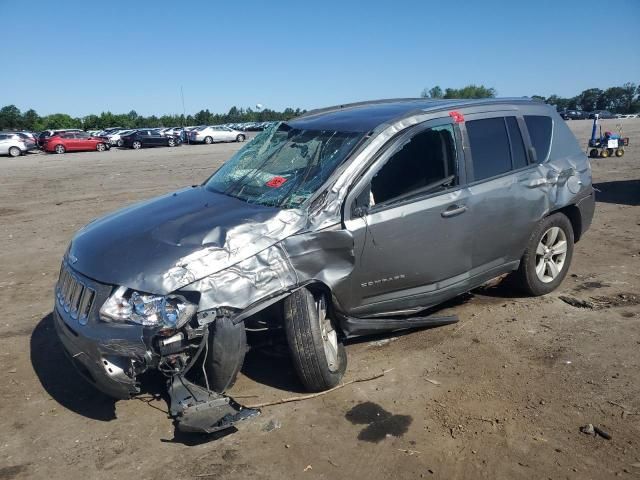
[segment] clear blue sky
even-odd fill
[[[181,113],[180,86],[184,88],[187,114],[206,108],[215,112],[225,112],[232,106],[254,106],[257,102],[278,110],[287,106],[309,108],[375,98],[418,96],[423,88],[438,84],[444,88],[479,83],[496,88],[500,96],[551,95],[572,96],[589,87],[604,88],[628,82],[640,83],[640,1],[486,1],[468,2],[446,1],[374,1],[358,2],[319,0],[219,1],[135,1],[30,1],[0,0],[2,63],[0,71],[0,105],[15,104],[21,109],[34,108],[41,114],[61,112],[79,116],[109,110],[118,114],[134,109],[141,114]]]

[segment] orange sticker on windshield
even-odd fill
[[[283,185],[287,180],[287,179],[281,176],[275,176],[267,182],[266,181],[266,186],[273,188],[277,188]]]

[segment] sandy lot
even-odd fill
[[[74,231],[95,217],[127,204],[202,181],[237,148],[236,144],[56,155],[32,155],[16,159],[0,158],[0,396],[0,480],[19,478],[57,479],[98,478],[186,479],[191,478],[442,478],[640,478],[640,120],[624,120],[625,132],[633,142],[624,157],[592,161],[599,201],[593,226],[576,248],[570,274],[557,292],[542,298],[518,298],[502,287],[477,290],[446,307],[460,316],[458,325],[354,342],[348,345],[349,366],[346,380],[394,369],[379,380],[355,384],[316,399],[263,409],[262,415],[230,435],[194,436],[177,435],[167,415],[161,380],[152,377],[145,383],[146,393],[136,400],[113,402],[83,382],[64,357],[52,326],[53,289],[61,257]],[[287,357],[250,351],[241,377],[232,392],[248,402],[282,398],[302,391]],[[612,440],[580,434],[579,427],[589,422],[611,433]],[[568,123],[583,144],[591,131],[589,120]],[[581,306],[568,305],[561,295],[585,301]]]

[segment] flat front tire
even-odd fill
[[[221,394],[231,388],[235,382],[243,364],[247,348],[246,333],[244,323],[233,324],[232,320],[220,317],[216,319],[210,327],[207,355],[205,359],[205,368],[210,389]]]
[[[568,218],[563,213],[556,213],[545,218],[538,224],[530,238],[518,269],[515,273],[514,278],[516,287],[528,294],[534,296],[540,296],[550,293],[558,287],[566,276],[571,263],[574,246],[574,237],[573,228]]]
[[[305,387],[310,391],[323,391],[336,386],[343,377],[347,363],[346,351],[338,336],[325,294],[319,293],[314,294],[305,287],[292,293],[284,302],[284,315],[285,331],[295,370]]]

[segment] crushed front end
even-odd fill
[[[74,270],[67,254],[63,261],[55,292],[54,322],[57,333],[69,358],[83,377],[97,389],[116,399],[128,399],[140,392],[139,375],[150,369],[157,369],[167,377],[167,386],[171,398],[170,413],[181,430],[192,432],[211,432],[231,427],[235,423],[255,415],[260,412],[244,408],[225,395],[209,390],[205,371],[203,386],[186,377],[194,365],[201,360],[207,344],[212,317],[204,321],[196,315],[197,299],[191,294],[162,296],[145,294],[95,281]]]

